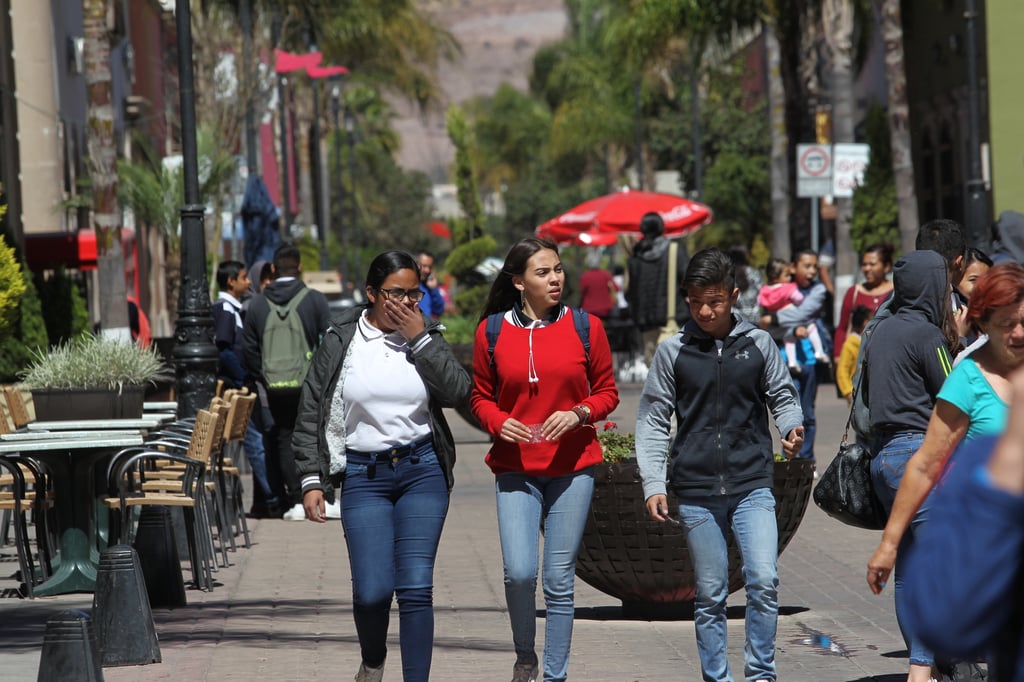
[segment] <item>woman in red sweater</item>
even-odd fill
[[[492,287],[475,337],[474,380],[471,402],[473,413],[495,440],[485,460],[496,476],[497,515],[503,560],[505,590],[517,659],[513,669],[513,682],[533,682],[538,679],[538,659],[535,647],[536,621],[535,594],[539,560],[539,531],[543,522],[544,536],[543,587],[546,607],[543,681],[566,680],[574,611],[574,567],[593,491],[593,466],[603,458],[592,422],[605,419],[619,403],[606,333],[598,319],[590,315],[589,358],[573,314],[561,301],[566,279],[555,243],[528,237],[512,246]],[[492,352],[487,333],[487,317],[496,313],[502,316],[501,328]]]
[[[861,260],[861,271],[864,277],[864,282],[855,284],[846,291],[841,308],[840,318],[835,330],[833,350],[836,366],[844,343],[850,331],[850,323],[852,312],[857,306],[863,306],[874,312],[893,291],[893,283],[888,278],[893,266],[893,247],[888,244],[873,244],[864,250]]]

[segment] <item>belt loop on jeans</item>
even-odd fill
[[[367,465],[367,475],[369,479],[375,477],[376,469],[377,457],[377,453],[370,453],[370,461]]]

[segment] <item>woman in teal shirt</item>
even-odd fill
[[[951,455],[962,440],[1003,433],[1005,427],[1009,398],[1013,394],[1007,376],[1024,361],[1024,268],[1014,262],[995,266],[975,284],[965,321],[979,334],[987,334],[988,340],[957,365],[946,379],[939,393],[922,445],[907,463],[881,542],[868,563],[867,582],[874,593],[879,594],[888,580],[894,566],[899,545],[914,516],[933,488]]]

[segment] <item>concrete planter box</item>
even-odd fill
[[[31,388],[36,419],[40,421],[83,419],[105,419],[138,418],[142,417],[145,386],[125,386],[120,393],[115,389],[85,388]]]

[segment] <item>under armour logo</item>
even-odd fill
[[[745,350],[740,350],[742,351],[737,351],[734,355],[734,359],[739,360],[749,360],[750,356],[749,351]]]

